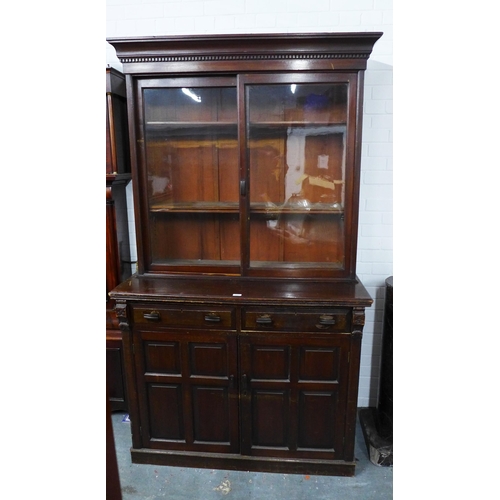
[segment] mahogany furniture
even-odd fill
[[[126,81],[138,252],[138,273],[111,291],[122,334],[132,433],[132,461],[141,463],[352,476],[355,468],[354,445],[361,340],[366,308],[373,302],[356,275],[363,77],[367,59],[380,33],[324,33],[320,34],[212,35],[109,39],[122,63]]]
[[[108,293],[120,283],[131,275],[129,236],[125,188],[131,179],[127,118],[125,82],[124,75],[110,66],[106,71],[106,359],[107,385],[111,410],[126,410],[127,406],[123,365],[122,337],[114,307],[114,301],[110,299]]]

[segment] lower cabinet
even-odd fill
[[[371,298],[295,302],[291,305],[251,301],[191,298],[174,300],[157,292],[154,302],[148,296],[129,294],[124,298],[116,295],[116,309],[123,337],[123,348],[132,436],[131,460],[136,463],[312,474],[353,475],[355,467],[354,447],[361,340],[365,305],[371,303]]]
[[[284,334],[262,333],[249,335],[221,332],[147,331],[137,331],[134,344],[142,448],[191,452],[240,453],[250,456],[336,460],[344,458],[344,432],[347,391],[349,338],[340,334],[319,338],[306,334]]]

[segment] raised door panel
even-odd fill
[[[284,450],[288,450],[289,428],[290,420],[289,422],[290,392],[284,389],[278,390],[266,390],[257,388],[251,392],[252,403],[251,424],[252,446],[254,450],[259,449],[264,453],[263,449]]]
[[[237,366],[237,353],[235,335],[221,332],[200,333],[143,331],[136,334],[135,348],[143,447],[172,450],[218,452],[237,452],[239,448],[237,388],[235,382]]]
[[[159,440],[186,443],[186,435],[184,425],[185,416],[184,415],[182,401],[182,384],[150,383],[147,386],[148,411],[149,415],[148,424],[150,440]]]
[[[339,427],[336,424],[338,401],[338,391],[321,391],[299,391],[299,402],[298,435],[297,446],[299,450],[311,450],[316,449],[335,452],[343,443],[336,443],[336,436],[335,429]]]
[[[298,348],[298,364],[299,368],[297,380],[299,385],[298,400],[297,449],[305,452],[312,450],[331,454],[338,458],[342,451],[343,443],[347,381],[347,353],[348,343],[336,340],[328,344],[304,345]]]
[[[191,407],[193,422],[193,443],[229,443],[231,438],[230,430],[231,426],[230,392],[234,385],[234,375],[236,371],[236,366],[228,373],[228,363],[235,364],[233,359],[229,360],[230,356],[237,357],[232,353],[228,352],[228,344],[218,342],[203,342],[195,341],[189,343],[189,369],[191,384]]]
[[[241,342],[241,374],[242,452],[248,455],[257,456],[322,459],[334,460],[343,458],[344,432],[348,375],[348,337],[344,335],[334,335],[321,338],[304,334],[277,335],[269,334],[243,336]]]

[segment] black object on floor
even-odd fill
[[[381,466],[393,466],[393,446],[392,437],[389,439],[381,437],[378,431],[376,423],[376,410],[373,408],[363,408],[358,411],[360,421],[370,460],[373,464]]]
[[[386,291],[384,313],[384,323],[381,366],[379,400],[377,408],[364,408],[359,410],[359,418],[371,462],[376,465],[387,466],[393,466],[393,277],[386,278]]]

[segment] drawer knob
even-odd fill
[[[143,316],[146,319],[152,321],[159,321],[160,319],[160,313],[157,311],[152,311],[149,313],[144,313]]]
[[[260,325],[270,325],[272,322],[272,318],[268,315],[262,315],[256,319],[256,323]]]
[[[215,314],[208,314],[203,318],[208,322],[219,322],[221,321],[221,317],[219,315]]]

